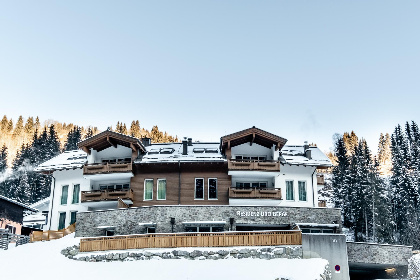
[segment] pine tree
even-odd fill
[[[39,122],[39,118],[37,115],[34,125],[34,130],[38,130],[38,132],[41,128],[40,121]]]
[[[133,120],[130,127],[130,135],[137,138],[141,138],[140,127],[138,119],[137,121],[135,121]]]
[[[13,131],[13,137],[17,138],[18,137],[22,135],[23,129],[23,117],[21,116],[20,115]]]
[[[6,131],[6,132],[10,134],[13,130],[14,126],[13,124],[13,120],[11,119],[10,119],[7,126]]]
[[[8,119],[6,115],[4,115],[0,123],[0,131],[4,133],[7,129],[8,123]]]
[[[8,154],[6,145],[2,145],[4,146],[0,149],[0,174],[4,173],[6,171],[7,167],[7,156]]]
[[[47,148],[46,152],[48,159],[52,159],[51,158],[60,154],[61,149],[60,148],[60,143],[58,139],[57,133],[56,133],[54,125],[50,125],[49,130],[47,145],[48,148]]]
[[[34,122],[33,117],[29,117],[26,122],[24,129],[24,132],[28,135],[32,135],[34,131]]]
[[[77,143],[81,141],[81,128],[77,126],[76,126],[68,133],[67,138],[64,149],[65,151],[78,150]]]
[[[84,139],[87,139],[93,136],[94,134],[92,128],[89,126],[86,133],[84,137]]]

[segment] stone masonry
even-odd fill
[[[156,224],[155,228],[157,233],[167,233],[172,231],[171,218],[175,218],[174,232],[184,232],[184,222],[215,221],[225,221],[224,230],[236,230],[236,224],[250,224],[291,225],[298,223],[339,224],[341,229],[340,209],[324,208],[288,207],[258,206],[152,206],[145,207],[88,212],[81,212],[77,213],[77,218],[76,237],[91,237],[104,235],[104,227],[113,227],[116,235],[141,234],[146,232],[146,228],[144,224],[151,223]],[[231,229],[230,218],[233,218],[234,222]]]

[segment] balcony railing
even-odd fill
[[[118,163],[100,163],[86,164],[83,169],[83,174],[85,175],[89,175],[108,173],[119,173],[132,172],[132,162],[120,162]]]
[[[254,199],[280,199],[282,198],[281,193],[281,189],[267,188],[262,189],[258,188],[230,188],[229,191],[229,198],[233,198]]]
[[[230,159],[228,162],[228,166],[229,170],[252,170],[271,171],[280,171],[280,162],[278,161],[262,161],[256,160]]]
[[[82,191],[81,194],[81,202],[102,201],[111,201],[113,200],[117,202],[118,198],[125,200],[123,199],[128,199],[133,200],[134,192],[130,189],[128,190],[118,190],[112,191],[104,190]]]

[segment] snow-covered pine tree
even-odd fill
[[[337,159],[337,164],[333,168],[332,188],[333,190],[335,207],[342,209],[343,221],[345,227],[350,227],[352,219],[351,216],[350,200],[349,175],[349,168],[350,164],[349,160],[347,156],[347,150],[342,137],[340,137],[335,144],[335,155]]]
[[[64,147],[64,151],[78,150],[76,149],[78,149],[77,144],[77,143],[81,141],[81,128],[77,126],[76,126],[68,133],[66,142]]]

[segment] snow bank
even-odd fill
[[[16,247],[10,246],[9,250],[0,252],[0,264],[8,269],[2,269],[2,279],[14,278],[16,275],[29,276],[34,280],[41,280],[58,278],[62,280],[103,279],[118,279],[122,277],[129,279],[145,279],[149,277],[157,280],[198,279],[203,280],[218,279],[265,280],[274,280],[278,278],[286,278],[292,280],[304,280],[319,279],[328,262],[323,259],[275,259],[271,260],[249,259],[235,259],[196,261],[182,259],[176,260],[156,260],[121,262],[111,262],[91,263],[71,260],[64,257],[61,253],[62,249],[79,243],[80,238],[74,238],[74,233],[61,239],[47,242],[38,242]]]

